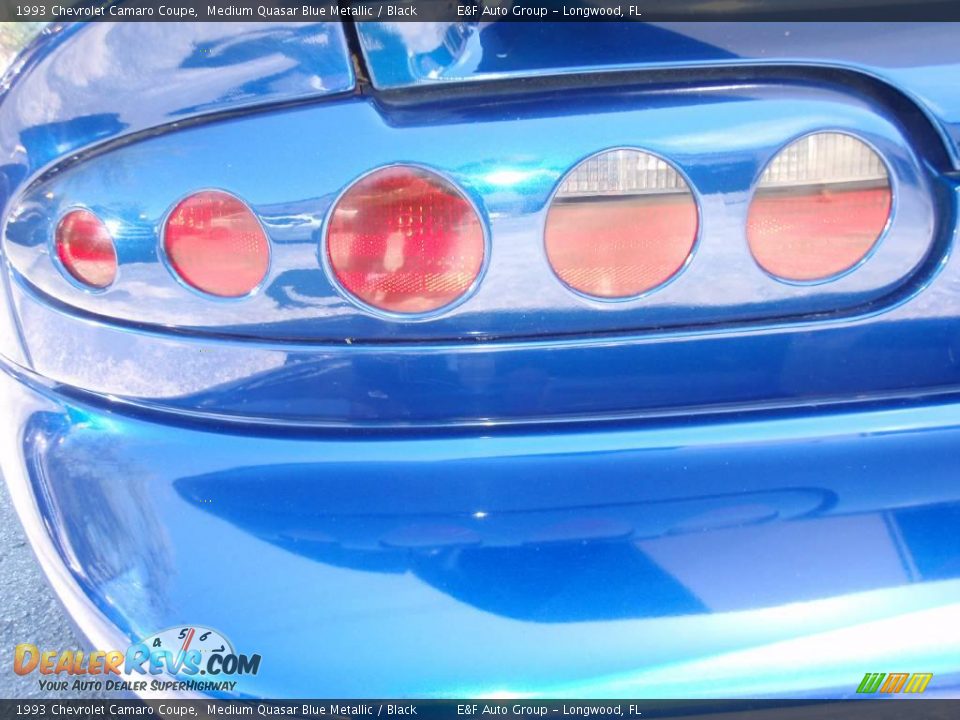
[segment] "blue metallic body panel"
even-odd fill
[[[108,649],[180,622],[221,629],[240,650],[263,654],[262,671],[239,684],[239,694],[273,696],[840,696],[852,694],[865,671],[894,667],[935,673],[929,692],[960,693],[960,546],[956,529],[960,514],[960,261],[955,254],[958,188],[943,135],[960,102],[932,109],[848,71],[709,80],[697,71],[660,83],[501,95],[495,86],[458,98],[337,97],[354,84],[339,27],[292,31],[330,33],[329,55],[308,55],[328,83],[311,94],[299,70],[277,83],[273,61],[226,63],[236,95],[202,86],[185,105],[154,104],[108,129],[93,107],[138,110],[128,99],[62,93],[61,124],[45,125],[24,105],[32,88],[51,88],[71,45],[100,30],[70,29],[38,46],[0,105],[5,208],[0,306],[0,467],[41,565],[93,647]],[[399,161],[431,162],[480,199],[493,229],[491,283],[445,318],[393,325],[360,314],[325,285],[317,256],[323,215],[338,189],[374,165]],[[706,224],[685,295],[638,305],[611,310],[551,291],[550,276],[534,261],[544,201],[562,172],[587,153],[627,142],[675,156],[698,188]],[[840,127],[869,139],[891,164],[898,214],[877,255],[837,284],[803,288],[721,282],[745,244],[742,223],[749,192],[764,161],[798,133]],[[156,224],[176,197],[209,184],[242,194],[262,215],[278,248],[276,274],[264,295],[245,302],[214,302],[189,295],[158,270]],[[70,203],[92,203],[121,229],[121,282],[115,294],[79,295],[51,267],[47,243],[54,216]],[[151,64],[183,79],[183,47],[155,45]],[[928,42],[930,86],[955,59],[938,35]],[[501,295],[516,287],[536,290],[531,313],[507,312]],[[542,42],[525,71],[563,67]],[[267,31],[253,56],[273,59],[280,37]],[[613,68],[619,43],[605,55],[567,51]],[[923,85],[920,49],[909,63],[914,90]],[[176,128],[171,122],[209,109],[214,115]],[[338,88],[314,107],[285,106]],[[217,29],[226,48],[243,24]],[[480,38],[519,31],[483,26]],[[463,141],[471,130],[493,146]],[[323,140],[336,129],[349,140]]]
[[[779,22],[739,23],[546,22],[378,23],[359,23],[357,29],[374,85],[384,90],[447,83],[569,74],[690,67],[793,65],[846,68],[883,80],[912,98],[935,121],[947,139],[954,162],[960,168],[960,88],[956,82],[960,65],[955,53],[959,34],[955,23],[849,23]]]
[[[960,408],[953,400],[940,405],[635,425],[464,434],[294,437],[211,427],[181,427],[63,400],[0,373],[0,400],[23,435],[4,438],[3,467],[31,536],[51,563],[71,568],[57,585],[85,628],[103,615],[117,628],[114,637],[137,637],[183,621],[217,626],[240,648],[264,655],[260,674],[239,683],[240,693],[270,696],[448,696],[508,694],[662,697],[852,694],[866,667],[917,667],[935,674],[933,689],[950,692],[960,638],[960,547],[955,529],[960,507],[956,477]]]
[[[0,209],[6,204],[10,190],[56,160],[63,159],[92,146],[163,125],[186,122],[196,117],[272,103],[291,102],[346,92],[354,87],[355,75],[340,23],[247,23],[97,22],[51,25],[25,55],[21,56],[0,84]]]
[[[58,382],[127,403],[221,421],[250,419],[268,424],[366,428],[373,427],[488,425],[701,413],[710,409],[734,411],[760,406],[812,406],[852,399],[877,399],[940,394],[960,387],[960,337],[957,318],[950,313],[924,320],[930,308],[953,309],[956,280],[937,286],[939,290],[889,312],[859,321],[826,321],[782,327],[573,340],[471,344],[343,344],[319,347],[239,343],[138,333],[68,316],[19,293],[19,309],[34,370]]]

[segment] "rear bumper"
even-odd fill
[[[11,410],[1,438],[3,473],[41,564],[70,613],[94,646],[111,650],[167,627],[188,623],[218,628],[242,652],[262,654],[260,674],[238,678],[236,694],[273,697],[418,697],[514,694],[641,697],[832,696],[853,694],[864,673],[874,671],[934,672],[928,692],[956,692],[960,659],[960,490],[957,480],[960,408],[956,400],[909,405],[633,424],[493,431],[292,434],[266,429],[187,424],[166,416],[68,400],[32,379],[9,371],[0,373],[0,406]]]

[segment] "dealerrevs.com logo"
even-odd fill
[[[17,645],[14,654],[14,671],[21,676],[36,672],[42,676],[38,681],[41,689],[56,691],[185,691],[210,691],[233,692],[238,682],[231,677],[258,674],[261,655],[237,653],[228,639],[216,630],[199,626],[181,626],[162,631],[129,646],[125,651],[115,650],[89,652],[66,650],[41,650],[35,645],[27,643]],[[124,675],[123,679],[112,677]]]

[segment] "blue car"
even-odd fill
[[[47,24],[13,61],[0,87],[0,467],[38,562],[92,651],[83,667],[124,691],[222,697],[451,697],[810,698],[960,692],[960,265],[955,249],[960,177],[960,37],[953,25],[928,23],[712,23],[360,22],[135,22],[106,19]],[[18,654],[18,673],[58,672],[41,646]]]

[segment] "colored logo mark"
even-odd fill
[[[892,694],[899,693],[923,693],[933,676],[933,673],[871,673],[867,672],[858,687],[857,693],[867,694],[878,693]]]

